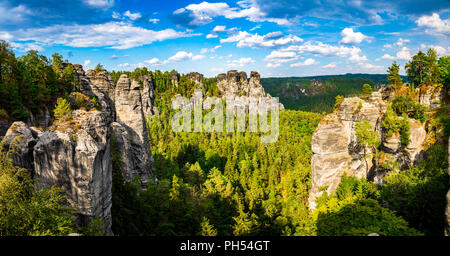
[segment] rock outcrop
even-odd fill
[[[444,91],[441,87],[427,86],[423,86],[419,87],[415,90],[417,90],[419,94],[419,101],[420,103],[428,106],[432,109],[435,109],[439,107],[441,103],[441,101],[444,95]]]
[[[201,86],[202,86],[203,76],[204,75],[197,72],[191,72],[186,75],[188,79],[192,80],[192,81]]]
[[[33,177],[34,173],[33,148],[37,142],[38,131],[30,129],[24,122],[14,122],[10,127],[6,133],[5,137],[3,139],[4,146],[4,150],[12,152],[13,161],[15,166],[19,166],[28,170],[29,170]]]
[[[99,217],[103,219],[105,234],[111,234],[111,216],[112,196],[111,192],[112,180],[112,166],[110,146],[110,129],[106,114],[99,111],[88,111],[77,110],[72,113],[73,121],[67,124],[61,123],[55,123],[53,129],[45,132],[40,135],[33,151],[36,184],[37,188],[49,187],[55,185],[64,189],[69,205],[76,210],[80,225],[86,225],[95,218]]]
[[[366,119],[379,134],[381,127],[381,119],[386,107],[379,93],[375,92],[368,100],[363,100],[357,97],[347,98],[341,103],[337,111],[326,116],[319,124],[314,133],[311,141],[313,154],[311,162],[312,168],[312,186],[309,199],[310,205],[313,209],[315,205],[315,199],[322,194],[322,189],[325,188],[328,193],[334,192],[340,182],[341,176],[345,173],[353,176],[362,177],[367,177],[372,166],[372,161],[364,156],[372,154],[371,149],[360,146],[357,141],[355,129],[355,124]]]
[[[154,116],[160,115],[159,114],[158,110],[154,103],[155,97],[153,91],[154,88],[152,79],[149,77],[145,76],[141,78],[143,84],[142,88],[141,97],[141,101],[143,113],[145,118],[150,118]]]
[[[139,83],[135,80],[130,81],[127,75],[122,75],[119,79],[115,91],[115,105],[117,120],[113,126],[113,130],[118,142],[120,152],[127,152],[128,157],[122,161],[122,171],[126,180],[132,180],[137,174],[140,178],[143,186],[147,184],[150,174],[152,157],[151,154],[143,108],[140,87]]]
[[[425,127],[417,120],[409,119],[410,133],[410,142],[405,148],[401,148],[400,134],[395,134],[387,138],[382,123],[387,104],[383,99],[384,95],[381,90],[373,93],[368,99],[364,100],[357,97],[345,98],[336,110],[321,121],[315,131],[312,138],[312,186],[309,198],[310,208],[315,208],[315,200],[325,191],[329,193],[334,192],[339,184],[341,176],[345,173],[349,175],[368,179],[383,185],[383,178],[386,174],[385,170],[378,166],[374,166],[373,153],[370,148],[365,148],[358,143],[355,130],[355,124],[367,120],[380,137],[382,146],[379,148],[401,164],[402,168],[407,167],[421,160],[424,152],[423,145],[426,135]]]
[[[142,90],[138,81],[130,81],[126,75],[122,76],[115,88],[111,76],[105,71],[96,72],[92,70],[84,71],[81,65],[73,65],[75,72],[75,77],[78,81],[76,91],[69,96],[69,102],[74,110],[69,120],[63,121],[57,120],[49,127],[33,128],[22,122],[16,122],[9,128],[3,141],[7,150],[14,141],[16,149],[13,154],[14,163],[18,166],[28,169],[35,179],[35,187],[40,188],[54,186],[61,187],[65,192],[67,199],[67,204],[76,210],[78,225],[86,225],[95,218],[103,218],[104,230],[105,234],[111,234],[112,218],[111,214],[112,198],[111,186],[112,182],[112,161],[110,140],[112,135],[116,137],[122,159],[121,168],[126,179],[131,181],[138,175],[144,187],[150,177],[150,173],[152,161],[145,120],[145,116],[150,117],[158,113],[154,104],[153,85],[150,77],[141,78]]]
[[[251,71],[250,75],[250,79],[247,79],[247,75],[244,71],[239,72],[235,70],[231,70],[224,74],[219,74],[217,77],[217,85],[220,95],[226,99],[231,98],[236,99],[236,97],[241,97],[239,100],[238,98],[236,104],[248,105],[249,98],[254,98],[261,102],[265,101],[266,99],[270,101],[272,97],[266,93],[260,81],[260,74],[255,71]],[[284,109],[283,104],[277,102],[279,109]],[[269,104],[266,109],[270,109],[273,107]]]

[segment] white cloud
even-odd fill
[[[326,65],[322,66],[322,68],[335,68],[336,67],[336,63],[335,62],[331,62],[333,63],[330,63]]]
[[[160,20],[156,18],[150,18],[149,21],[150,22],[154,24],[158,23]]]
[[[83,68],[85,69],[88,69],[89,65],[90,67],[91,60],[87,59],[89,60],[85,60],[83,64]]]
[[[384,54],[381,58],[382,59],[390,60],[394,60],[396,58],[388,54]]]
[[[279,67],[281,64],[282,63],[294,61],[298,59],[298,57],[296,53],[295,52],[283,51],[273,51],[268,55],[266,56],[264,60],[267,62],[269,62],[267,65],[267,67]]]
[[[215,32],[222,32],[226,31],[226,26],[217,26],[212,30]]]
[[[429,48],[433,48],[436,52],[438,55],[443,56],[450,52],[450,47],[447,47],[447,49],[441,46],[437,45],[431,45],[421,44],[420,47],[423,50],[428,50]]]
[[[38,42],[26,43],[22,43],[10,42],[10,46],[16,50],[22,52],[26,52],[32,50],[39,51],[44,51],[43,44]]]
[[[107,47],[115,49],[128,49],[134,47],[150,44],[156,41],[161,41],[183,37],[193,36],[195,34],[187,34],[184,32],[178,32],[172,29],[168,29],[157,31],[147,29],[135,26],[129,23],[123,22],[107,22],[109,23],[90,25],[55,25],[47,27],[19,30],[12,32],[17,41],[34,41],[46,45],[52,45],[56,44],[77,47]]]
[[[258,25],[250,29],[250,31],[253,31],[257,29],[261,28],[261,25]]]
[[[402,47],[402,48],[398,53],[397,51],[396,57],[397,59],[402,60],[409,60],[411,58],[411,54],[409,49],[406,47]]]
[[[409,39],[405,39],[401,38],[394,44],[400,47],[404,46],[404,43],[409,43],[410,41]]]
[[[134,21],[135,20],[139,19],[143,16],[138,12],[134,13],[132,13],[128,10],[124,13],[124,17],[125,16],[129,18]]]
[[[279,25],[287,25],[292,23],[289,20],[280,18],[266,18],[266,14],[259,9],[256,5],[244,4],[240,1],[241,4],[238,3],[241,8],[237,8],[231,7],[226,3],[215,3],[203,2],[199,4],[190,4],[185,7],[176,10],[172,13],[176,15],[183,14],[188,14],[192,19],[188,25],[195,26],[204,25],[212,22],[214,17],[222,16],[228,19],[245,18],[250,21],[255,22],[261,22],[265,21],[277,23]]]
[[[385,72],[385,68],[382,66],[377,66],[369,63],[365,63],[360,66],[360,68],[366,71],[378,73],[383,72]]]
[[[431,34],[446,34],[450,33],[450,19],[442,20],[439,15],[440,14],[434,13],[430,16],[425,15],[419,18],[416,22],[420,27],[424,27],[426,28],[425,32]]]
[[[194,60],[199,60],[204,58],[204,56],[202,55],[194,55],[192,52],[180,51],[174,55],[169,58],[168,59],[165,63],[178,62],[191,59]]]
[[[292,67],[297,67],[304,66],[308,66],[320,63],[315,60],[311,58],[309,58],[303,62],[294,63],[289,66]]]
[[[112,18],[115,19],[121,19],[121,17],[120,13],[118,13],[114,11],[113,10]]]
[[[218,49],[223,46],[219,45],[218,45],[212,48],[202,48],[200,52],[202,54],[208,53],[209,52],[213,53]]]
[[[114,0],[83,0],[84,3],[90,6],[96,7],[100,7],[104,8],[106,7],[110,7],[114,5]]]
[[[355,32],[354,33],[353,28],[344,28],[341,32],[341,34],[343,37],[341,41],[339,42],[346,44],[352,44],[350,43],[358,44],[362,42],[364,40],[368,40],[366,39],[370,38],[364,35],[360,32]]]
[[[1,32],[0,30],[0,40],[4,40],[8,41],[12,39],[13,37],[10,33],[6,32]]]
[[[210,34],[206,35],[207,40],[208,39],[212,38],[216,38],[219,36],[214,34],[213,34]]]
[[[225,39],[220,40],[221,43],[226,43],[237,42],[236,47],[243,47],[266,48],[270,48],[287,45],[295,43],[302,42],[303,40],[297,36],[291,35],[283,36],[282,32],[275,32],[269,33],[263,36],[256,34],[251,34],[245,31],[238,31],[240,32]]]
[[[10,8],[3,6],[0,5],[0,22],[17,22],[22,21],[26,18],[25,17],[33,13],[32,12],[32,11],[28,9],[25,5],[19,5],[13,8]]]
[[[365,56],[355,55],[351,55],[349,59],[350,61],[355,62],[363,62],[368,60],[366,56],[364,55]]]
[[[196,61],[194,60],[200,60],[206,57],[203,55],[194,55],[193,57],[192,55],[192,60]]]
[[[227,65],[229,67],[242,67],[246,65],[251,63],[255,63],[255,62],[252,58],[248,57],[249,58],[241,58],[236,60],[230,61],[229,62]]]
[[[309,41],[301,45],[293,45],[281,50],[282,51],[294,51],[300,53],[309,53],[320,56],[334,56],[348,58],[352,61],[357,61],[355,62],[367,60],[366,56],[360,56],[361,52],[360,48],[354,46],[350,47],[342,46],[335,46],[327,44],[320,42],[313,42]]]

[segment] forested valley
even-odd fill
[[[296,99],[279,96],[286,109],[280,111],[280,130],[278,142],[270,144],[261,143],[257,132],[226,132],[174,133],[170,126],[170,120],[177,110],[171,109],[171,100],[177,94],[190,98],[197,85],[185,75],[181,75],[177,87],[171,83],[171,72],[151,71],[146,68],[138,68],[133,71],[111,71],[115,84],[123,73],[134,79],[146,75],[152,78],[155,101],[159,114],[147,119],[147,129],[153,160],[152,168],[156,179],[150,181],[146,188],[141,188],[139,180],[129,182],[124,179],[120,165],[122,154],[118,149],[117,138],[111,136],[112,168],[112,230],[114,235],[125,236],[145,235],[150,236],[198,235],[206,236],[251,235],[289,236],[294,235],[366,235],[373,233],[384,235],[442,235],[445,223],[446,194],[449,188],[448,175],[448,140],[450,126],[447,95],[436,110],[430,111],[421,106],[413,91],[422,86],[440,87],[447,92],[450,86],[450,57],[439,57],[431,50],[426,53],[418,52],[406,66],[408,86],[399,74],[399,67],[395,62],[388,70],[386,85],[394,92],[395,99],[383,124],[394,133],[406,134],[408,129],[402,120],[406,115],[429,125],[433,140],[428,144],[426,160],[398,171],[395,162],[383,162],[392,171],[385,179],[386,183],[382,186],[367,180],[344,175],[335,193],[323,193],[315,210],[309,210],[308,198],[311,187],[311,138],[320,121],[329,113],[337,109],[344,96],[366,97],[384,81],[356,77],[323,79],[323,84],[331,84],[330,88],[313,95],[303,95]],[[53,116],[61,109],[58,98],[66,99],[78,87],[72,67],[63,65],[63,56],[55,54],[49,59],[34,50],[17,58],[5,42],[0,42],[0,120],[7,122],[28,120],[30,114],[37,114],[44,105],[50,109]],[[72,218],[73,211],[62,204],[64,197],[59,188],[36,190],[30,177],[24,169],[14,166],[9,150],[2,150],[0,157],[0,235],[64,235],[75,232],[86,235],[100,234],[101,219],[84,228],[75,227]],[[204,95],[219,96],[216,78],[204,78],[202,89]],[[370,143],[371,133],[361,128],[358,141],[379,147],[379,142]],[[268,93],[278,96],[282,89],[272,85],[262,79]],[[292,84],[299,81],[283,78]],[[104,69],[99,63],[96,70]]]

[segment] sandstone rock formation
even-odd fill
[[[193,81],[197,84],[201,86],[202,86],[203,74],[201,74],[197,72],[191,72],[186,75],[188,79],[192,80]]]
[[[3,139],[4,146],[4,150],[11,150],[14,163],[15,166],[19,166],[26,169],[30,171],[33,177],[34,172],[33,151],[34,146],[37,142],[36,138],[38,134],[34,131],[29,128],[24,122],[14,122],[10,127],[6,133],[5,137]]]
[[[419,101],[420,103],[428,106],[432,109],[435,109],[439,107],[442,99],[444,95],[444,90],[441,89],[443,88],[431,86],[422,86],[416,89],[418,91],[419,95]]]
[[[126,180],[132,180],[138,175],[144,187],[150,177],[151,165],[152,161],[145,120],[145,116],[151,116],[158,113],[154,103],[153,86],[151,78],[145,77],[140,79],[143,85],[141,91],[138,81],[130,81],[126,75],[121,77],[115,89],[112,77],[105,71],[96,72],[92,70],[84,71],[81,65],[73,65],[78,83],[77,92],[72,93],[68,98],[72,108],[81,108],[72,112],[70,120],[62,121],[57,120],[49,127],[43,125],[39,128],[30,127],[22,122],[16,122],[9,128],[3,141],[5,146],[9,148],[13,142],[17,142],[16,150],[13,155],[14,163],[19,166],[28,169],[35,179],[36,188],[54,186],[62,187],[66,194],[67,202],[77,213],[77,220],[80,225],[86,225],[95,218],[103,219],[105,234],[110,234],[112,219],[111,213],[112,199],[111,189],[112,179],[112,165],[110,139],[113,133],[117,139],[119,148],[122,158],[121,166]],[[97,109],[99,104],[101,111]]]
[[[111,233],[111,216],[112,196],[111,192],[112,180],[112,166],[110,146],[110,130],[108,120],[105,113],[98,111],[88,111],[77,110],[72,113],[74,124],[55,124],[54,131],[49,130],[40,135],[34,149],[33,156],[34,160],[36,185],[37,188],[48,187],[55,185],[64,189],[69,205],[75,209],[78,215],[78,220],[81,225],[85,225],[95,218],[99,217],[103,219],[105,233]]]
[[[118,140],[120,152],[127,152],[129,155],[128,159],[123,160],[122,170],[126,179],[131,181],[137,175],[139,176],[143,185],[147,184],[150,173],[152,159],[151,154],[143,108],[142,104],[142,100],[139,83],[135,80],[130,81],[127,75],[122,75],[119,79],[115,91],[115,105],[117,121],[113,126],[114,134]]]
[[[154,95],[153,90],[154,88],[152,79],[149,77],[145,76],[141,78],[143,84],[142,88],[141,97],[141,101],[143,113],[145,118],[151,118],[152,116],[159,115],[158,109],[157,108],[154,103],[155,96]]]
[[[239,72],[235,70],[231,70],[224,74],[219,74],[217,77],[217,85],[220,95],[226,99],[229,98],[243,97],[237,100],[237,104],[248,105],[249,98],[254,98],[258,100],[258,102],[263,102],[265,98],[270,101],[272,97],[266,93],[260,82],[260,75],[258,72],[254,71],[251,72],[249,81],[247,78],[247,74],[243,71]],[[280,102],[278,105],[279,109],[284,109],[284,107]],[[267,107],[268,110],[274,107],[269,104]],[[257,110],[261,113],[263,111]]]
[[[357,97],[345,98],[336,111],[328,115],[320,122],[313,135],[312,140],[312,151],[313,153],[311,162],[312,170],[312,186],[309,199],[310,208],[315,208],[315,199],[321,195],[324,190],[328,193],[334,192],[340,182],[341,176],[345,173],[349,175],[368,179],[376,182],[380,184],[384,183],[383,178],[386,174],[384,169],[374,165],[373,158],[373,153],[371,149],[362,147],[357,140],[355,130],[355,123],[367,120],[378,134],[382,145],[380,149],[389,154],[404,167],[411,165],[422,159],[423,151],[423,142],[425,141],[426,133],[424,126],[418,121],[413,119],[409,119],[410,133],[410,143],[402,150],[401,145],[400,137],[397,133],[387,138],[382,126],[382,121],[386,108],[386,103],[383,99],[383,91],[381,90],[372,93],[368,99],[364,100]]]

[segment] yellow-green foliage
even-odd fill
[[[344,98],[343,96],[339,95],[338,94],[335,98],[335,102],[334,109],[340,108],[339,107],[342,102],[343,102]]]
[[[33,182],[27,170],[14,166],[11,156],[11,151],[5,152],[0,150],[0,236],[48,235],[66,235],[74,231],[73,224],[73,218],[71,210],[63,205],[65,197],[61,189],[54,187],[48,189],[34,190]],[[0,142],[0,149],[4,145]]]
[[[54,115],[57,120],[61,120],[63,121],[69,119],[72,111],[70,105],[66,99],[62,98],[58,98],[57,101],[57,103],[54,110]]]
[[[410,140],[410,127],[408,119],[405,112],[402,117],[397,116],[390,105],[388,105],[385,114],[383,118],[382,124],[386,131],[386,136],[389,137],[393,135],[394,133],[398,133],[400,134],[401,144],[404,148],[409,144]]]
[[[399,217],[392,211],[379,205],[377,201],[378,193],[374,184],[364,179],[358,179],[354,177],[343,176],[341,182],[336,192],[331,195],[324,193],[321,197],[316,200],[318,204],[311,217],[311,221],[309,227],[310,235],[329,236],[366,236],[373,233],[383,236],[408,236],[421,235],[421,233],[409,227],[407,222],[403,218]]]

